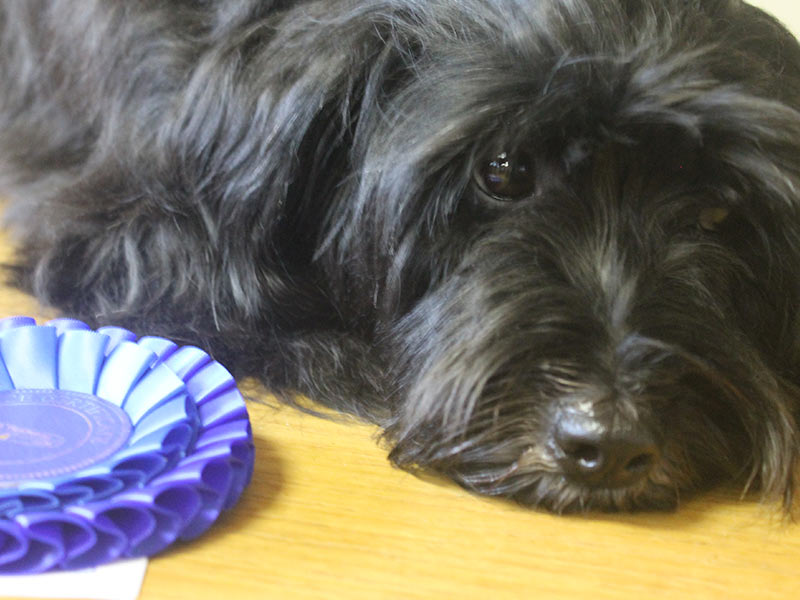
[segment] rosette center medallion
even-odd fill
[[[130,419],[122,409],[93,395],[58,389],[22,389],[0,391],[0,488],[24,481],[56,477],[76,471],[109,457],[128,441],[132,427]]]

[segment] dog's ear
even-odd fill
[[[282,295],[296,303],[297,290],[282,289],[288,279],[280,275],[281,285],[269,285],[278,273],[306,271],[326,225],[326,216],[334,193],[350,175],[350,154],[354,139],[381,114],[375,107],[401,82],[419,50],[401,25],[415,17],[403,5],[414,6],[415,2],[377,2],[315,1],[233,31],[208,51],[192,74],[173,119],[161,138],[176,162],[174,171],[194,178],[180,184],[202,195],[193,198],[208,214],[209,227],[218,222],[218,243],[225,251],[227,273],[219,274],[232,281],[232,295],[248,314],[263,313],[265,307],[255,304],[271,298],[280,303]],[[244,269],[237,279],[232,273]]]
[[[397,23],[413,17],[398,15],[404,2],[309,1],[284,12],[269,12],[262,18],[229,23],[204,33],[140,31],[140,37],[109,36],[109,54],[140,69],[120,83],[110,77],[96,93],[98,104],[109,108],[98,116],[99,135],[93,157],[74,184],[61,190],[39,213],[50,216],[40,226],[42,240],[29,237],[29,284],[45,299],[75,298],[74,312],[124,320],[124,314],[166,321],[177,318],[169,312],[209,315],[219,329],[266,318],[280,328],[281,320],[308,313],[309,303],[321,301],[320,286],[309,266],[333,193],[348,175],[349,150],[353,138],[380,113],[372,109],[392,85],[397,85],[416,51]],[[68,276],[59,278],[69,260]]]

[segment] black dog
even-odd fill
[[[800,48],[776,21],[738,0],[383,0],[255,1],[5,0],[0,13],[0,178],[11,203],[8,217],[20,246],[17,280],[44,301],[97,324],[109,322],[204,345],[239,374],[255,374],[290,400],[296,392],[385,426],[396,465],[441,471],[471,490],[557,510],[672,508],[682,493],[727,477],[791,506],[800,439]]]

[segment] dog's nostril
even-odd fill
[[[592,468],[598,465],[602,456],[600,450],[597,446],[587,443],[578,443],[571,444],[567,443],[562,445],[562,448],[567,455],[587,468]]]
[[[575,481],[586,485],[612,488],[628,486],[640,481],[648,475],[657,462],[658,450],[650,437],[641,432],[629,432],[615,433],[608,430],[594,420],[567,418],[558,424],[553,436],[555,456],[565,475]]]
[[[638,455],[631,459],[625,466],[625,470],[630,473],[647,472],[653,466],[655,459],[655,454],[647,452]]]

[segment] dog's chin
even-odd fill
[[[459,410],[429,415],[430,419],[395,424],[386,431],[394,446],[389,458],[403,469],[432,471],[442,474],[473,493],[509,499],[525,506],[559,513],[673,511],[680,502],[723,481],[733,481],[743,492],[760,491],[765,500],[776,500],[789,509],[793,484],[790,464],[782,462],[785,451],[776,451],[776,446],[792,444],[791,432],[780,429],[779,421],[754,425],[735,412],[733,399],[724,396],[717,386],[695,384],[695,389],[658,398],[648,397],[650,414],[640,405],[640,419],[630,422],[631,427],[655,432],[655,447],[645,468],[614,476],[583,472],[569,463],[554,437],[563,421],[552,418],[567,401],[562,397],[539,398],[538,402],[521,395],[498,397],[492,380],[488,394],[478,398],[469,418],[459,417]],[[619,418],[620,402],[612,408]]]
[[[676,447],[677,455],[665,457],[648,476],[629,485],[592,485],[572,477],[560,469],[547,452],[530,446],[521,451],[518,459],[504,463],[471,462],[472,457],[468,450],[415,466],[403,465],[413,471],[418,471],[420,467],[441,473],[467,490],[480,495],[506,498],[525,507],[543,510],[558,514],[668,511],[675,511],[681,502],[731,476],[728,471],[730,465],[687,463],[682,449]],[[403,451],[396,449],[392,457],[396,462],[403,460]],[[498,453],[491,458],[499,460],[503,453]]]
[[[527,485],[510,497],[524,506],[544,508],[558,514],[571,514],[593,512],[629,512],[652,511],[672,511],[677,509],[682,494],[678,487],[670,485],[662,485],[649,482],[627,487],[613,488],[591,487],[571,482],[562,475],[539,475],[534,479],[535,483]]]
[[[524,505],[559,513],[675,510],[680,501],[721,481],[736,481],[743,491],[760,489],[766,498],[787,502],[787,492],[791,496],[794,429],[781,397],[788,393],[747,346],[739,345],[719,327],[716,338],[709,331],[706,350],[699,355],[676,344],[638,334],[630,336],[614,350],[616,372],[606,378],[590,360],[579,363],[556,356],[556,337],[535,335],[537,328],[517,326],[502,338],[481,325],[471,327],[450,304],[439,301],[431,304],[447,307],[437,328],[410,319],[401,333],[416,344],[408,357],[428,356],[428,361],[403,363],[403,371],[418,373],[409,383],[399,414],[386,432],[394,447],[390,459],[401,468],[429,470],[443,474],[474,493],[507,498]],[[614,455],[610,469],[581,466],[561,436],[566,428],[578,441],[601,453],[623,444],[635,448],[631,454]],[[575,340],[573,356],[588,345],[583,338]],[[569,339],[567,330],[557,336],[563,346]],[[697,325],[698,330],[713,318],[706,314]],[[459,293],[455,304],[465,302],[466,293]],[[428,306],[416,316],[436,313]],[[715,350],[716,364],[699,356],[711,356]],[[494,313],[519,315],[498,309]]]

